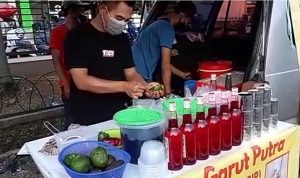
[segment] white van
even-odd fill
[[[299,66],[291,17],[290,6],[288,0],[269,1],[254,1],[193,1],[197,8],[198,19],[190,30],[201,32],[204,36],[206,42],[187,42],[176,38],[179,48],[186,56],[183,65],[189,63],[195,66],[199,60],[216,58],[225,59],[229,59],[233,62],[235,70],[237,70],[245,72],[244,81],[254,80],[259,81],[268,81],[271,85],[273,89],[273,95],[279,99],[280,109],[280,120],[286,120],[298,116],[299,100],[299,94],[300,90],[299,85]],[[151,10],[143,25],[142,29],[154,21],[165,13],[172,10],[179,1],[157,1]]]

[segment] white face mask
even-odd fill
[[[112,17],[109,17],[109,21],[106,23],[104,28],[106,32],[112,35],[119,35],[125,30],[127,23],[125,21],[121,21],[116,19]]]
[[[116,18],[111,17],[107,9],[106,11],[107,13],[109,18],[108,19],[107,23],[104,18],[103,14],[102,13],[102,18],[104,25],[104,30],[111,35],[120,35],[125,30],[127,23],[127,22],[115,19]]]

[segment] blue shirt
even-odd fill
[[[175,33],[173,27],[170,22],[165,19],[160,19],[149,25],[149,26],[142,30],[138,38],[132,47],[133,58],[134,60],[135,66],[139,74],[146,80],[153,81],[153,75],[157,67],[160,66],[161,60],[161,47],[165,47],[171,49],[172,49],[173,42],[175,37]]]

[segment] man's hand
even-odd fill
[[[160,84],[156,82],[150,82],[152,83],[148,83],[147,87],[146,85],[146,89],[145,93],[147,97],[152,98],[161,98],[159,97],[164,96],[164,89],[163,85]],[[156,89],[157,87],[157,91]]]
[[[182,72],[181,74],[181,78],[187,80],[187,79],[191,79],[191,73],[189,72]]]
[[[69,99],[70,95],[70,88],[69,81],[65,80],[62,80],[63,89],[62,93],[63,92],[62,94],[64,99]]]
[[[145,87],[143,85],[138,82],[125,82],[124,85],[124,90],[127,95],[134,99],[139,99],[137,98],[142,97],[145,90]]]

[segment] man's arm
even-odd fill
[[[171,58],[171,49],[164,47],[162,47],[161,50],[162,63],[161,67],[162,71],[162,79],[165,89],[165,95],[169,95],[171,92],[171,66],[170,62]]]
[[[137,82],[114,81],[106,80],[98,78],[88,75],[88,70],[85,68],[74,68],[70,69],[70,72],[74,82],[78,89],[95,93],[103,94],[104,93],[111,93],[126,92],[130,97],[134,98],[141,97],[143,92],[144,92],[144,87]]]
[[[191,73],[189,72],[184,72],[180,70],[172,65],[171,66],[171,70],[173,74],[183,79],[190,79],[191,77]]]
[[[124,69],[125,76],[127,81],[135,81],[140,83],[145,86],[147,85],[147,83],[143,78],[136,70],[133,66],[132,68]]]
[[[59,59],[60,57],[60,51],[56,49],[51,49],[52,59],[53,57],[53,63],[56,71],[60,79],[62,80],[63,84],[63,85],[68,81],[66,76],[65,75],[63,67],[62,67]]]

